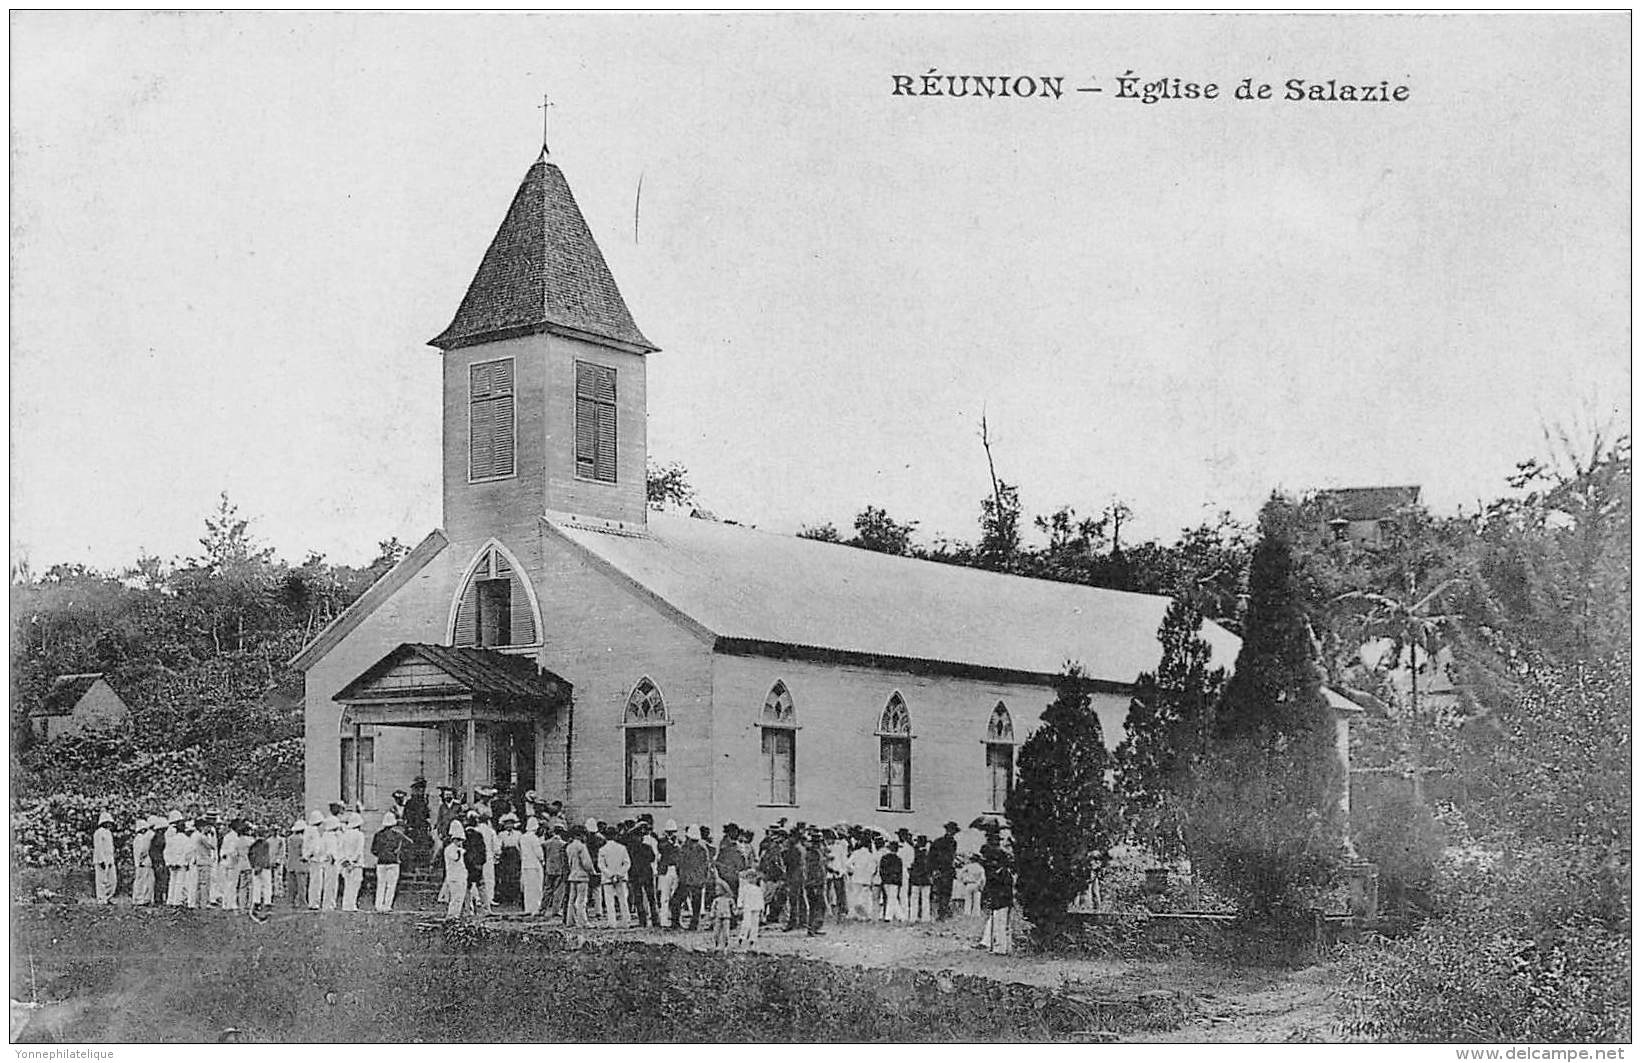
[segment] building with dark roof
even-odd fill
[[[29,712],[29,723],[39,741],[45,741],[69,734],[77,734],[89,730],[110,730],[128,726],[132,717],[129,707],[107,681],[103,673],[78,673],[58,676],[39,704]]]
[[[1084,665],[1108,745],[1119,741],[1134,679],[1157,664],[1165,598],[986,573],[646,509],[646,359],[657,351],[634,321],[555,161],[545,153],[530,167],[451,324],[432,341],[443,362],[443,523],[293,659],[304,675],[309,807],[340,797],[380,809],[393,789],[418,776],[465,790],[482,785],[564,801],[574,815],[617,820],[650,810],[658,821],[766,824],[779,818],[877,823],[935,834],[942,822],[1000,809],[1013,781],[1015,748],[1037,723],[1066,661]],[[1230,666],[1239,645],[1234,635],[1205,624],[1218,663]]]
[[[1408,511],[1418,505],[1421,488],[1416,485],[1401,486],[1355,487],[1319,490],[1315,496],[1315,504],[1332,541],[1347,542],[1371,547],[1383,544],[1393,535]]]

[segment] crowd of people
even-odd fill
[[[973,855],[958,854],[959,823],[947,822],[938,838],[845,823],[823,826],[780,819],[761,834],[730,822],[719,829],[667,820],[659,829],[648,812],[612,825],[595,818],[570,821],[561,802],[539,802],[532,791],[513,798],[481,786],[463,803],[454,788],[442,787],[430,803],[424,779],[396,792],[378,830],[366,840],[362,810],[337,801],[282,828],[194,807],[139,818],[132,844],[136,871],[132,903],[247,910],[260,919],[280,897],[299,909],[357,911],[368,851],[375,867],[375,911],[394,911],[401,868],[427,869],[439,879],[438,901],[450,919],[490,917],[499,905],[518,906],[525,917],[569,926],[713,931],[715,948],[752,947],[765,927],[822,936],[827,921],[935,922],[959,912],[985,914],[978,948],[1007,953],[1014,881],[1013,861],[997,827],[987,828],[985,844]],[[97,901],[111,903],[116,889],[112,817],[104,812],[92,838]]]

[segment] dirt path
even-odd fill
[[[1044,957],[1021,950],[1002,957],[975,948],[981,920],[959,916],[945,924],[914,925],[849,922],[828,924],[822,937],[764,928],[756,948],[760,953],[799,955],[847,967],[902,967],[1072,990],[1094,998],[1132,1001],[1148,993],[1167,992],[1180,998],[1190,1019],[1177,1030],[1130,1036],[1123,1040],[1251,1043],[1328,1041],[1335,1038],[1331,970],[1327,965],[1296,969],[1239,967],[1179,958],[1152,961],[1093,957]],[[710,932],[594,929],[587,932],[591,938],[640,940],[711,951]],[[496,925],[521,926],[522,920],[502,917]]]

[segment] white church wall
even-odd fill
[[[449,602],[462,561],[448,547],[367,617],[306,672],[304,704],[305,730],[305,787],[307,808],[320,808],[339,796],[341,706],[331,700],[333,695],[402,642],[443,643]],[[395,786],[407,785],[423,755],[422,732],[411,728],[378,727],[375,748],[378,801],[385,803]]]
[[[594,817],[615,821],[648,811],[660,825],[672,817],[683,823],[707,817],[711,811],[713,774],[710,754],[712,723],[711,654],[705,641],[665,613],[651,599],[619,578],[596,568],[580,550],[544,530],[536,588],[542,609],[545,634],[542,664],[574,684],[573,721],[559,716],[546,730],[539,754],[538,789],[544,800],[562,799],[576,818]],[[663,805],[626,805],[626,760],[624,718],[627,699],[634,686],[646,675],[661,689],[670,719],[667,737],[668,801]],[[565,783],[567,725],[572,730],[568,788]]]
[[[948,818],[965,825],[990,805],[985,750],[987,726],[996,705],[1002,701],[1012,716],[1016,745],[1025,740],[1054,694],[1048,686],[907,673],[831,663],[717,655],[713,663],[716,748],[712,757],[719,768],[713,823],[734,821],[760,829],[781,817],[814,823],[863,822],[934,835]],[[760,713],[775,680],[785,683],[793,699],[796,719],[796,805],[770,805],[761,742]],[[879,720],[889,697],[898,690],[905,700],[912,720],[912,808],[909,812],[881,810]],[[1128,695],[1099,693],[1092,696],[1108,749],[1120,742]]]

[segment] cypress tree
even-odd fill
[[[1225,669],[1212,667],[1212,649],[1200,636],[1203,616],[1186,602],[1175,600],[1169,607],[1157,635],[1164,649],[1156,672],[1140,674],[1124,725],[1126,736],[1114,753],[1117,794],[1128,836],[1166,862],[1187,855],[1185,826],[1196,777],[1206,753],[1214,707],[1225,686]]]
[[[1084,670],[1072,663],[1055,683],[1056,697],[1043,714],[1042,725],[1031,734],[1018,752],[1018,779],[1006,807],[1013,843],[1017,872],[1016,895],[1041,944],[1049,944],[1063,933],[1067,908],[1088,885],[1094,865],[1108,858],[1116,827],[1112,796],[1106,781],[1108,758],[1099,720],[1091,705]]]
[[[1344,848],[1344,821],[1340,801],[1345,780],[1336,745],[1336,724],[1323,692],[1325,677],[1299,588],[1285,501],[1274,497],[1261,516],[1261,538],[1253,554],[1242,647],[1214,720],[1210,749],[1193,803],[1189,831],[1192,849],[1208,879],[1242,902],[1246,915],[1276,922],[1303,909],[1326,883]]]

